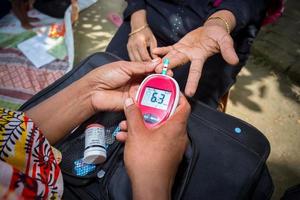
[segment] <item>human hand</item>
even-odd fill
[[[152,199],[153,195],[157,199],[170,199],[170,193],[177,170],[178,166],[181,161],[188,142],[187,131],[186,132],[187,121],[190,111],[190,106],[185,97],[181,94],[179,104],[175,112],[165,123],[153,128],[148,128],[145,126],[141,112],[132,99],[127,99],[125,102],[125,113],[127,121],[123,121],[121,124],[121,132],[117,135],[117,139],[125,142],[124,158],[126,169],[131,180],[134,198],[137,199]]]
[[[185,91],[186,96],[193,96],[196,92],[201,75],[203,66],[208,57],[209,57],[220,52],[225,61],[232,65],[237,64],[239,60],[233,46],[233,40],[229,34],[227,33],[225,29],[219,26],[203,26],[192,31],[187,34],[180,40],[178,42],[171,46],[164,47],[153,49],[153,53],[158,55],[162,55],[167,58],[171,61],[169,66],[172,68],[185,64],[191,60],[191,64],[187,81]],[[162,64],[155,70],[159,73],[162,69]]]
[[[139,63],[120,61],[104,65],[93,70],[78,80],[74,82],[59,92],[26,111],[26,115],[32,119],[43,132],[48,141],[52,144],[54,144],[62,138],[69,132],[99,111],[110,110],[120,110],[123,108],[124,100],[129,96],[134,96],[129,94],[131,90],[133,91],[139,81],[136,79],[143,77],[148,73],[153,72],[155,68],[160,62],[160,57],[152,62],[139,62]]]
[[[31,25],[31,22],[36,22],[40,20],[37,18],[29,17],[27,14],[27,12],[31,9],[32,9],[33,2],[32,0],[28,1],[20,0],[13,0],[11,1],[12,5],[12,10],[13,12],[20,21],[23,28],[28,29],[30,29],[34,27],[35,26]]]
[[[95,111],[104,110],[121,110],[123,107],[123,103],[126,98],[135,96],[135,93],[142,78],[149,73],[154,72],[155,67],[161,62],[160,57],[149,62],[132,62],[120,61],[111,63],[103,66],[94,70],[86,75],[81,81],[87,82],[92,91],[91,100],[91,104]]]
[[[141,28],[141,27],[145,27],[145,28],[129,36],[127,47],[128,53],[131,61],[150,61],[152,56],[152,58],[156,58],[157,56],[156,55],[152,53],[152,50],[157,47],[157,41],[154,35],[151,30],[148,26],[146,28],[145,26],[147,25],[146,16],[145,10],[141,10],[132,14],[131,19],[131,30],[132,32]],[[148,48],[150,49],[150,53],[149,55]]]

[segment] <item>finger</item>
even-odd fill
[[[146,129],[141,111],[140,110],[136,104],[134,102],[132,98],[127,98],[125,101],[125,107],[124,105],[125,115],[127,120],[128,130],[129,135],[135,133],[141,133]]]
[[[123,94],[121,91],[113,90],[107,90],[106,92],[102,94],[101,92],[96,92],[92,95],[91,100],[92,98],[92,102],[96,110],[113,110],[115,111],[120,110],[124,107],[122,107],[124,99]],[[109,99],[109,101],[103,101],[103,99]],[[110,98],[113,97],[115,98]]]
[[[133,55],[131,46],[127,45],[128,54],[131,61],[135,61],[134,55]]]
[[[143,62],[144,61],[150,61],[151,59],[151,58],[147,50],[147,46],[146,43],[144,43],[140,45],[138,49],[139,54]]]
[[[167,58],[170,60],[170,63],[168,67],[170,69],[172,69],[176,67],[181,66],[189,61],[189,59],[185,54],[180,52],[176,50],[173,50],[170,52],[165,56],[161,59],[163,60]],[[161,64],[157,66],[155,70],[157,74],[158,73],[162,73],[161,72],[163,68],[163,64]]]
[[[156,67],[160,62],[161,64],[161,59],[159,58],[157,58],[149,62],[131,62],[121,61],[121,68],[126,71],[127,75],[128,74],[130,75],[128,76],[141,75],[148,73],[153,72]]]
[[[142,59],[140,56],[140,55],[138,51],[139,47],[138,46],[134,46],[132,49],[132,53],[134,57],[134,61],[140,61],[141,63]]]
[[[120,121],[119,126],[121,131],[127,131],[128,130],[127,121],[125,120],[121,122]]]
[[[128,134],[127,132],[120,132],[116,135],[116,139],[121,142],[125,142],[127,140]]]
[[[173,77],[174,74],[172,70],[167,70],[167,75],[171,77]]]
[[[236,53],[234,48],[234,44],[232,38],[228,35],[226,36],[225,36],[219,44],[222,57],[223,57],[226,62],[232,65],[234,65],[238,64],[239,60],[239,59]]]
[[[173,47],[171,46],[167,46],[165,47],[161,47],[155,48],[151,51],[155,54],[158,55],[165,55],[171,51],[172,49],[173,51]]]
[[[191,61],[191,64],[187,81],[185,89],[185,94],[190,97],[192,97],[195,93],[197,89],[198,85],[202,72],[202,70],[205,58],[199,58]]]
[[[152,58],[154,58],[158,57],[154,52],[153,54],[153,49],[157,47],[157,41],[154,36],[152,40],[150,40],[150,45],[149,43],[150,47],[150,51]]]
[[[181,66],[187,63],[188,61],[189,63],[189,59],[188,56],[184,53],[174,50],[175,51],[172,51],[169,57],[170,62],[169,67],[170,69],[174,68],[178,66]]]
[[[163,64],[159,64],[155,69],[156,74],[157,73],[161,73],[163,68]],[[172,70],[170,69],[167,70],[167,75],[171,77],[173,77],[174,74]]]

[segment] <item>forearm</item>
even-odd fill
[[[94,110],[91,103],[91,99],[92,91],[86,81],[81,79],[77,81],[73,84],[69,86],[55,95],[44,101],[26,112],[27,116],[31,118],[35,123],[42,131],[45,136],[52,145],[62,138],[74,128],[81,123],[94,114]]]
[[[135,12],[131,15],[130,26],[131,24],[131,30],[135,30],[147,24],[146,14],[146,10],[142,9],[143,10],[139,10]]]
[[[137,11],[144,9],[145,11],[146,7],[146,4],[144,0],[126,0],[128,5],[124,12],[124,20],[126,21],[131,19],[132,14],[136,12]]]
[[[235,16],[236,20],[236,26],[234,30],[234,31],[238,31],[244,28],[251,23],[252,24],[260,25],[260,23],[264,17],[265,15],[267,4],[269,0],[222,0],[220,4],[215,7],[215,8],[211,11],[216,12],[223,10],[227,10],[229,11]]]

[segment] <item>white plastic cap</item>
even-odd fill
[[[83,162],[89,164],[98,164],[103,163],[106,159],[106,150],[100,147],[96,147],[98,148],[91,148],[84,151],[84,155]]]

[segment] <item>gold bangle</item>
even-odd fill
[[[229,35],[230,33],[230,28],[229,24],[227,20],[221,17],[217,16],[215,17],[209,17],[207,20],[207,21],[215,19],[218,19],[223,21],[226,27],[226,30]]]
[[[149,26],[150,25],[146,24],[145,25],[135,30],[128,34],[130,35],[127,36],[130,36],[136,33],[141,31]]]

